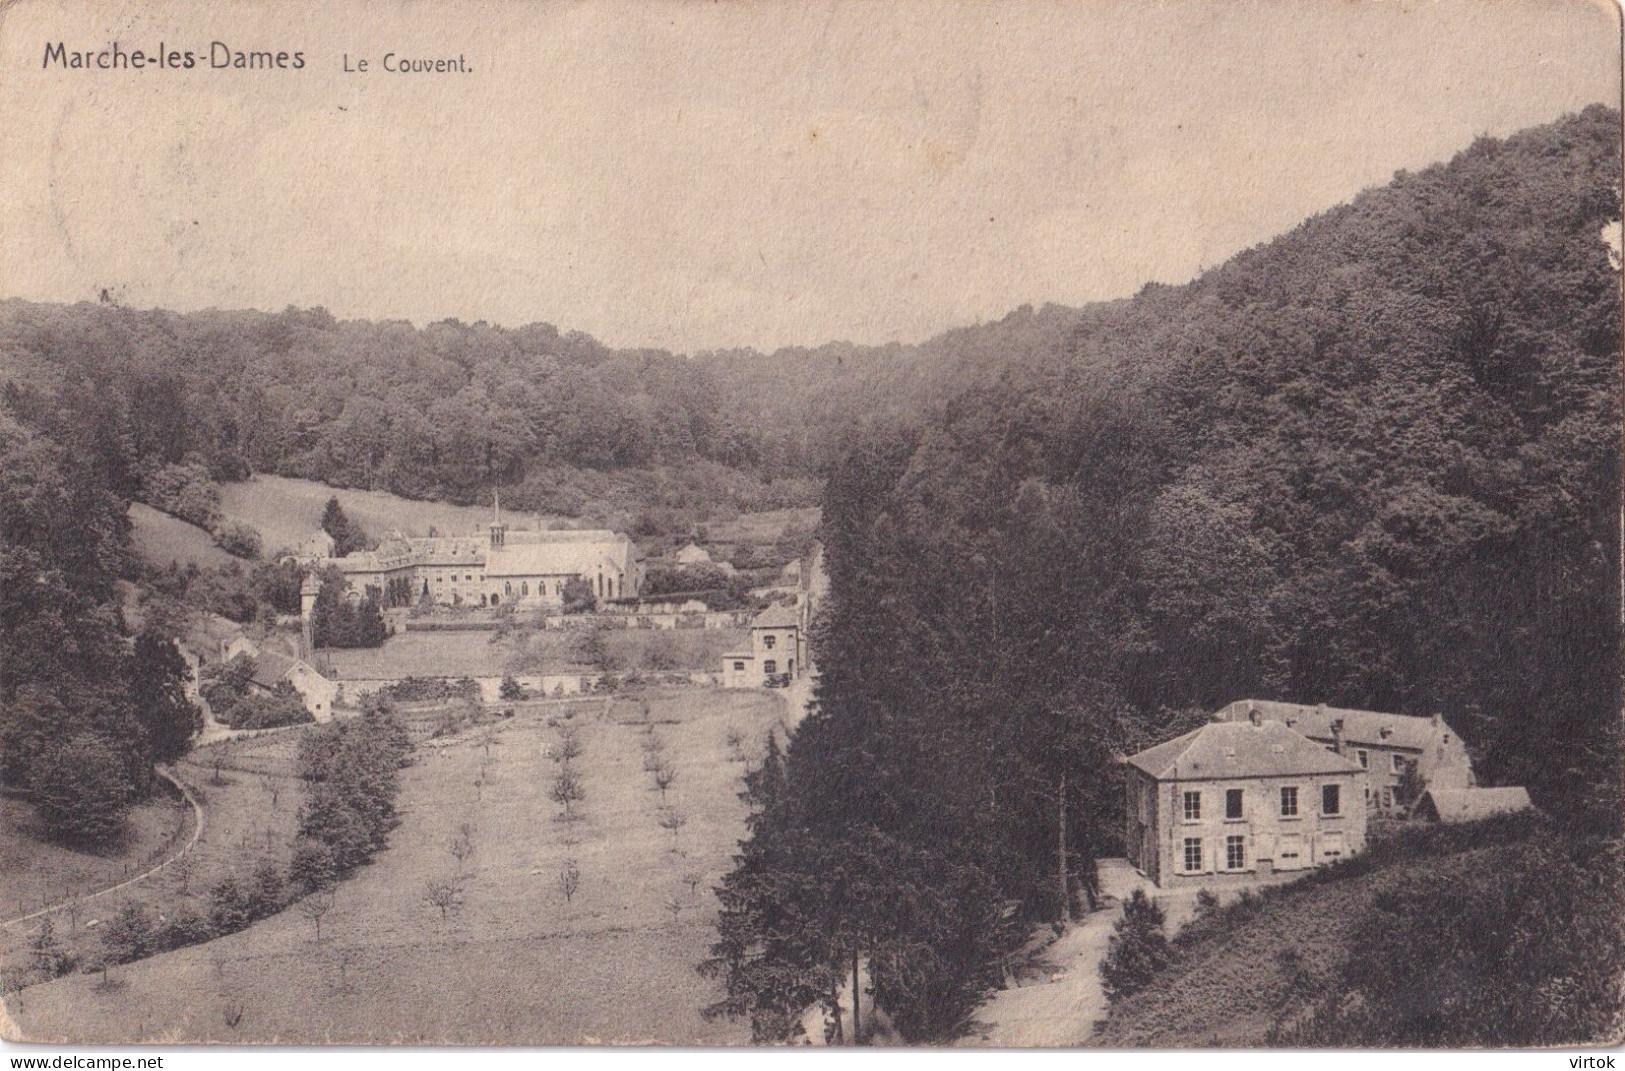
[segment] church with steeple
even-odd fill
[[[370,597],[387,606],[413,605],[426,600],[438,605],[543,607],[561,604],[566,583],[577,578],[585,582],[599,602],[636,598],[642,583],[642,567],[636,547],[627,535],[609,530],[581,530],[510,527],[502,518],[499,498],[494,500],[492,519],[483,534],[410,537],[396,531],[374,550],[318,560],[318,568],[336,567],[343,576],[348,593],[356,599]]]

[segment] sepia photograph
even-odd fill
[[[0,0],[0,1034],[11,1057],[113,1047],[856,1048],[1051,1050],[1586,1050],[1625,1042],[1625,846],[1621,719],[1622,11],[1616,0],[539,0]]]

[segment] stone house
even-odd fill
[[[1368,771],[1351,758],[1329,750],[1290,727],[1257,715],[1245,721],[1213,721],[1196,730],[1126,758],[1126,846],[1129,862],[1161,889],[1239,883],[1280,872],[1315,868],[1362,851],[1366,842],[1367,812],[1364,802]]]
[[[722,654],[722,681],[724,687],[733,688],[769,687],[776,683],[794,680],[805,672],[804,639],[800,613],[795,606],[774,605],[764,610],[750,621],[751,647],[749,651]]]
[[[337,567],[351,599],[374,598],[384,606],[404,606],[427,600],[437,605],[551,607],[562,604],[565,585],[574,579],[584,580],[599,602],[635,598],[643,579],[643,567],[634,543],[622,533],[604,530],[511,530],[499,520],[488,525],[486,536],[390,536],[375,549],[320,561],[319,568]]]
[[[1267,721],[1280,722],[1329,749],[1342,752],[1368,770],[1369,807],[1382,815],[1396,815],[1404,810],[1398,790],[1408,764],[1415,763],[1423,786],[1444,789],[1467,789],[1477,784],[1469,753],[1459,735],[1438,715],[1421,717],[1355,709],[1248,699],[1233,702],[1217,713],[1216,718],[1227,721],[1249,721],[1255,714]]]
[[[280,683],[288,683],[300,697],[306,710],[320,723],[332,718],[333,708],[339,692],[339,686],[325,677],[307,662],[271,651],[265,651],[253,657],[254,672],[249,681],[250,687],[263,695],[272,695]]]

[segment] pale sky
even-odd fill
[[[1479,134],[1504,134],[1621,95],[1618,10],[1606,0],[1446,0],[1442,2],[1171,0],[973,3],[434,3],[86,4],[16,0],[0,20],[0,295],[60,301],[92,299],[106,286],[131,306],[169,308],[323,306],[342,317],[550,322],[615,344],[677,349],[916,340],[1029,303],[1079,303],[1131,294],[1148,280],[1177,283],[1393,175],[1448,158]],[[302,71],[42,70],[46,43],[99,51],[116,39],[124,50],[210,47],[304,51]],[[377,70],[385,54],[464,56],[472,74],[406,75]],[[342,72],[343,54],[372,63],[367,74]]]

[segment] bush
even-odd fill
[[[199,458],[189,456],[180,463],[165,465],[145,475],[142,498],[155,508],[205,529],[212,529],[218,518],[219,490],[210,477],[207,464]]]
[[[1164,913],[1141,889],[1136,889],[1124,906],[1124,916],[1116,924],[1113,936],[1109,939],[1108,952],[1100,967],[1105,992],[1109,999],[1115,1000],[1145,988],[1171,959],[1164,927]]]
[[[288,884],[305,895],[326,888],[334,882],[338,874],[333,851],[326,843],[310,838],[300,838],[295,843],[288,871]]]
[[[233,933],[246,928],[253,919],[252,900],[250,891],[242,887],[234,877],[227,876],[215,883],[209,890],[209,927],[216,936]]]
[[[260,535],[255,529],[237,522],[227,522],[219,525],[213,533],[216,544],[234,556],[246,559],[257,559],[261,557],[263,549]]]
[[[504,700],[515,701],[527,698],[527,691],[512,675],[503,676],[499,690],[499,697]]]
[[[265,859],[257,865],[247,891],[248,906],[252,915],[255,919],[267,917],[281,910],[285,903],[285,889],[283,875],[275,863]]]
[[[408,677],[382,687],[377,694],[381,699],[402,702],[424,702],[463,698],[468,699],[477,699],[479,695],[478,683],[469,678],[459,678],[450,680],[443,678],[424,678]]]
[[[174,914],[165,922],[157,937],[158,950],[168,951],[204,942],[213,936],[208,921],[189,908],[182,907],[175,910]]]
[[[314,719],[305,707],[302,698],[284,681],[272,696],[248,695],[239,698],[221,720],[231,727],[238,729],[264,729],[311,723]]]
[[[149,909],[143,904],[125,901],[108,921],[101,933],[101,964],[123,964],[145,957],[157,950],[157,932]]]

